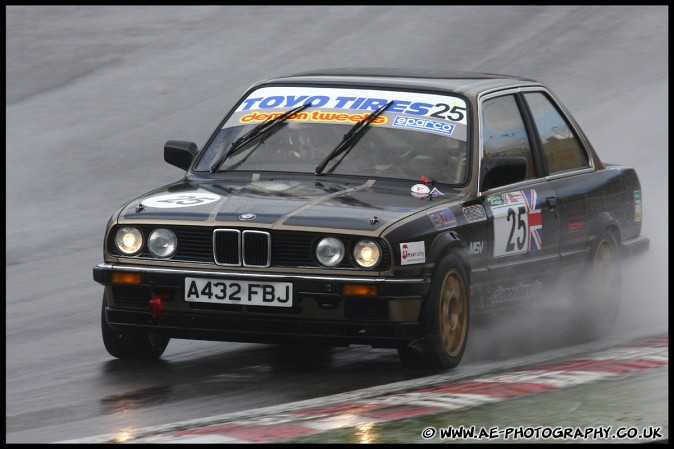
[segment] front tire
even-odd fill
[[[420,323],[423,334],[422,338],[398,349],[399,354],[402,364],[409,368],[451,369],[457,367],[464,354],[467,340],[469,319],[469,288],[465,268],[460,258],[455,254],[450,254],[441,261],[436,270],[428,297],[422,309]]]
[[[118,330],[111,327],[106,320],[105,308],[107,301],[104,292],[101,313],[101,328],[104,345],[108,353],[114,357],[121,359],[148,360],[150,361],[159,359],[165,350],[171,338],[162,335],[130,330]]]

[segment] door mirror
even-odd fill
[[[191,165],[194,158],[198,153],[198,149],[196,144],[192,142],[171,140],[166,142],[164,149],[164,160],[170,164],[187,171]]]
[[[480,188],[481,191],[486,191],[490,189],[522,181],[526,178],[527,164],[527,159],[523,157],[494,157],[490,163],[482,167],[482,176]]]

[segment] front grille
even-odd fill
[[[308,266],[315,266],[316,264],[311,258],[307,256],[312,254],[313,247],[316,236],[312,234],[291,231],[289,232],[278,232],[274,234],[272,241],[272,246],[271,250],[272,256],[272,264],[275,266],[295,267]]]
[[[213,234],[213,245],[214,257],[216,264],[226,266],[239,266],[241,263],[241,231],[235,230],[216,229]]]
[[[186,227],[174,227],[174,231],[178,240],[178,246],[177,253],[171,259],[190,262],[205,263],[214,263],[213,250],[213,230],[210,228]],[[142,230],[145,236],[149,235],[152,228],[146,227]],[[142,255],[152,257],[151,253],[147,252]]]
[[[224,266],[267,267],[270,265],[270,235],[268,232],[248,230],[241,232],[239,230],[223,229],[215,229],[213,236],[213,245],[214,257],[216,264]]]
[[[316,268],[321,267],[314,258],[314,248],[317,241],[327,234],[295,231],[272,231],[268,232],[253,230],[227,229],[193,226],[171,226],[178,240],[177,252],[167,261],[175,261],[216,264],[222,266],[305,268]],[[348,269],[358,269],[351,257],[351,249],[358,237],[348,235],[332,235],[342,239],[347,253],[337,268]],[[390,253],[385,243],[379,240],[382,251],[382,260],[376,270],[386,271],[390,266]],[[113,229],[108,240],[108,249],[113,256],[122,256],[116,248],[114,241],[115,229]],[[146,240],[155,225],[137,225]],[[141,254],[135,257],[157,260],[146,248]]]
[[[243,233],[242,239],[243,265],[249,267],[266,267],[270,266],[270,251],[271,247],[270,240],[270,234],[267,232],[246,230]]]

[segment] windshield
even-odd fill
[[[459,97],[391,91],[325,88],[268,87],[255,91],[243,101],[201,155],[195,171],[207,171],[221,160],[233,143],[259,124],[276,117],[302,104],[311,104],[307,108],[291,115],[278,124],[274,132],[250,141],[222,160],[218,168],[220,172],[229,171],[316,173],[317,166],[326,161],[322,174],[354,175],[415,180],[425,177],[440,183],[460,184],[465,181],[467,173],[467,114],[465,101]],[[384,109],[382,113],[371,121],[349,149],[329,158],[357,123],[361,123],[376,111]]]

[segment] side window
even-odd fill
[[[535,178],[534,164],[530,144],[520,112],[513,94],[486,100],[483,104],[482,112],[483,118],[482,124],[483,148],[484,152],[483,159],[484,165],[489,164],[495,156],[516,156],[525,157],[528,161],[526,179]]]
[[[566,120],[543,93],[525,93],[524,95],[530,109],[541,140],[544,160],[550,173],[555,173],[582,168],[589,167],[589,160],[586,152],[575,135]]]

